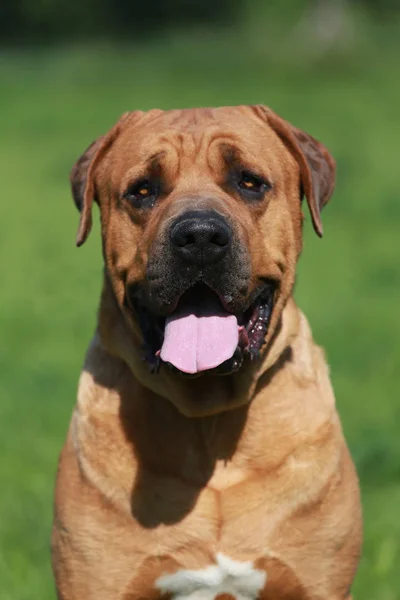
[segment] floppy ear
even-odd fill
[[[322,237],[323,229],[320,212],[329,200],[334,190],[336,165],[333,158],[325,146],[308,134],[298,129],[280,117],[266,106],[260,106],[269,124],[279,136],[295,157],[300,167],[301,186],[306,198],[311,215],[314,229],[318,236]]]
[[[125,113],[114,127],[104,136],[100,137],[88,147],[74,165],[70,173],[70,181],[73,198],[76,205],[81,214],[76,243],[79,248],[86,240],[90,232],[92,225],[92,207],[95,194],[94,173],[97,165],[110,147],[118,135],[121,123],[129,113]]]

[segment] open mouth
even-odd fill
[[[153,372],[157,372],[163,363],[178,372],[193,376],[206,371],[212,371],[219,374],[227,374],[238,370],[247,357],[253,360],[257,358],[265,341],[272,311],[275,285],[266,281],[257,288],[248,307],[243,313],[233,314],[224,307],[217,293],[203,283],[198,283],[184,292],[180,298],[174,311],[166,317],[159,317],[151,313],[140,299],[139,295],[135,294],[131,301],[138,317],[144,340],[144,357]]]

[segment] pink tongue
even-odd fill
[[[219,304],[203,309],[195,307],[175,311],[174,315],[167,318],[166,323],[164,340],[160,355],[162,360],[170,363],[183,372],[192,374],[216,367],[233,356],[239,341],[238,325],[236,317],[223,310]]]

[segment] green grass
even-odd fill
[[[354,591],[359,600],[396,600],[400,598],[400,435],[399,371],[400,366],[399,173],[400,82],[395,38],[377,33],[371,42],[317,58],[310,48],[295,53],[288,44],[260,40],[258,36],[241,37],[237,34],[178,36],[132,48],[84,47],[69,50],[0,55],[0,156],[2,167],[0,214],[1,264],[0,322],[2,341],[0,348],[0,483],[0,600],[54,599],[49,559],[49,544],[53,485],[57,460],[74,402],[77,381],[85,349],[93,331],[100,284],[101,265],[98,227],[83,250],[73,247],[78,217],[69,194],[68,171],[76,157],[98,135],[107,130],[126,109],[263,102],[326,143],[338,160],[338,184],[335,196],[323,215],[326,237],[321,241],[314,236],[307,215],[305,247],[300,264],[296,297],[311,321],[316,340],[326,348],[344,429],[361,478],[365,521],[365,547]]]

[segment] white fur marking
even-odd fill
[[[156,587],[166,594],[172,594],[173,600],[212,600],[219,594],[226,593],[230,594],[238,600],[256,600],[259,592],[264,586],[267,578],[265,571],[254,569],[252,562],[238,562],[222,554],[216,554],[216,564],[200,570],[182,570],[173,574],[161,576],[156,582]]]

